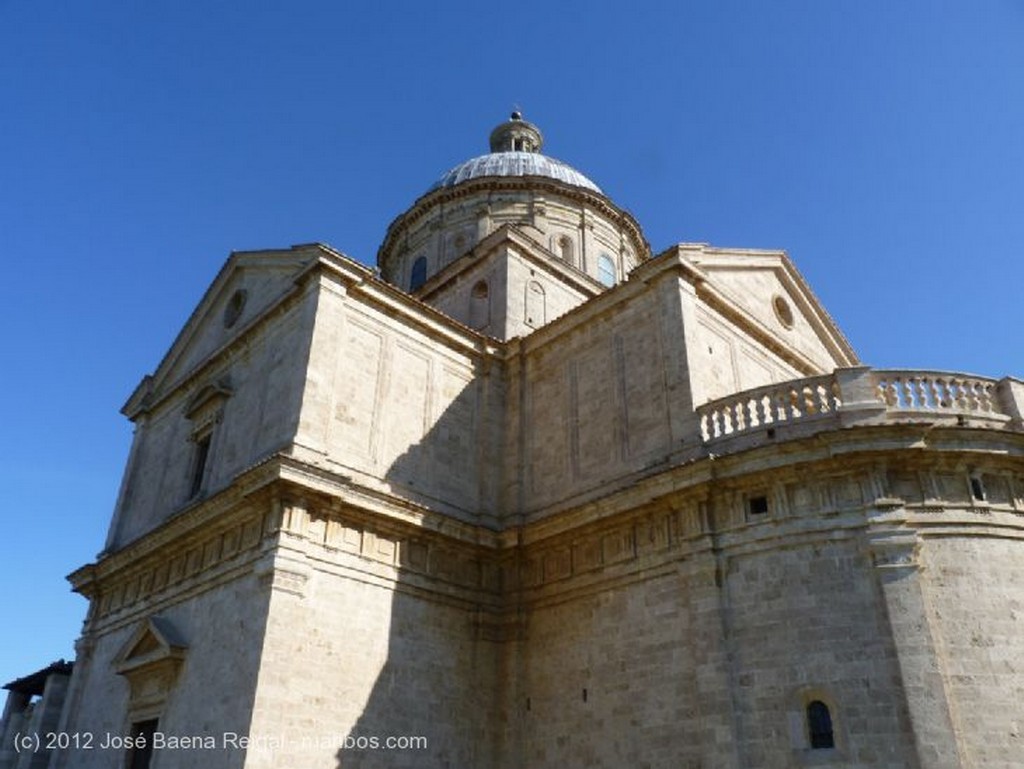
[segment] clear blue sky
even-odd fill
[[[517,104],[547,134],[546,152],[579,168],[639,219],[656,252],[678,241],[787,249],[867,364],[950,369],[995,376],[1024,374],[1024,347],[1017,329],[1024,274],[1024,7],[1020,0],[970,2],[833,0],[491,3],[471,2],[39,2],[0,0],[0,257],[3,261],[0,350],[0,483],[5,534],[0,562],[0,684],[72,652],[87,603],[69,592],[64,575],[93,558],[103,541],[130,440],[130,425],[117,411],[142,376],[153,369],[230,251],[322,241],[370,264],[388,223],[453,164],[486,151],[487,132]]]

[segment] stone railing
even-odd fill
[[[778,424],[820,415],[835,413],[841,405],[839,388],[833,373],[811,378],[796,380],[749,390],[710,402],[698,409],[702,439],[706,441],[760,427],[771,427]]]
[[[994,414],[1000,413],[996,390],[997,380],[950,373],[894,370],[877,370],[871,372],[876,380],[877,398],[890,409],[897,410],[930,411]]]
[[[1024,382],[1009,377],[999,380],[954,373],[901,370],[875,370],[865,367],[838,369],[830,374],[770,385],[738,393],[706,403],[696,410],[703,443],[760,430],[771,430],[767,437],[774,437],[774,427],[830,418],[840,425],[921,418],[928,419],[951,417],[963,424],[981,423],[1024,429]]]

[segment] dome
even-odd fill
[[[444,174],[431,186],[430,191],[442,188],[449,188],[468,180],[485,177],[546,177],[603,194],[600,188],[591,180],[575,169],[559,160],[535,152],[523,151],[505,151],[491,153],[473,158],[456,166]]]
[[[540,154],[540,150],[543,145],[543,135],[537,126],[524,119],[519,111],[514,111],[508,121],[498,125],[491,133],[489,139],[491,153],[467,160],[447,172],[429,188],[428,192],[443,188],[449,188],[469,180],[488,177],[545,177],[603,194],[597,185],[577,170],[559,160]]]

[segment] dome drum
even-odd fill
[[[378,265],[384,279],[404,290],[415,290],[421,283],[421,272],[431,277],[471,250],[475,244],[506,223],[518,227],[549,254],[605,285],[623,279],[637,264],[649,257],[649,249],[637,222],[626,212],[615,206],[592,180],[564,162],[539,153],[544,140],[539,129],[515,111],[510,119],[496,127],[490,135],[491,152],[462,162],[443,174],[411,208],[393,221],[378,254]]]
[[[534,183],[530,180],[486,177],[462,183],[453,188],[442,188],[421,199],[414,207],[394,221],[378,254],[378,263],[383,279],[404,290],[411,290],[413,265],[421,258],[426,262],[427,276],[433,276],[468,252],[480,241],[506,223],[516,226],[550,254],[597,281],[601,281],[598,254],[611,258],[617,265],[616,273],[619,281],[648,256],[648,247],[637,224],[629,214],[618,209],[606,198],[585,188],[573,187],[546,179]]]

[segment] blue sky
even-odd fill
[[[1024,268],[1024,3],[1014,0],[972,2],[833,0],[512,3],[444,2],[39,2],[0,0],[0,256],[3,266],[0,312],[0,473],[6,534],[0,559],[0,684],[72,652],[86,606],[62,578],[100,550],[129,445],[131,426],[117,411],[142,376],[153,369],[230,251],[321,241],[370,264],[388,224],[449,167],[485,151],[489,130],[517,104],[546,134],[545,152],[578,167],[639,220],[655,252],[679,241],[786,249],[861,355],[872,366],[963,370],[991,376],[1024,375],[1024,353],[1017,322]]]

